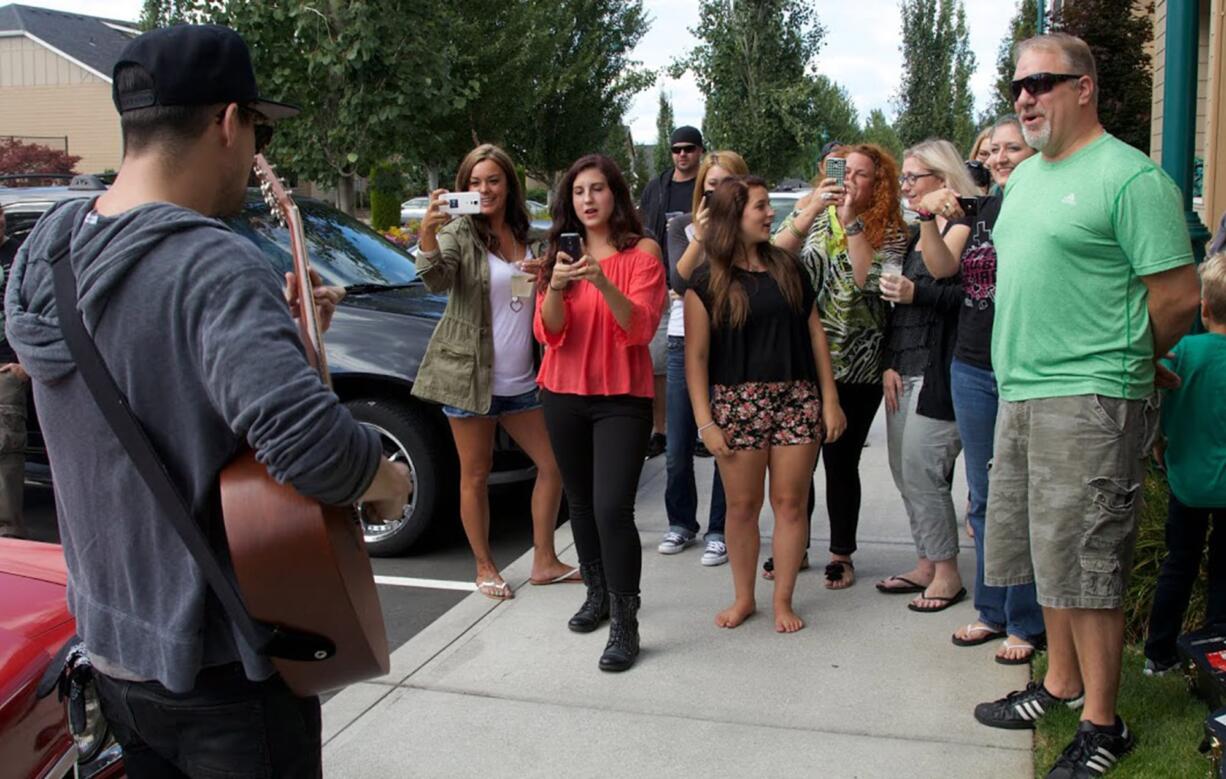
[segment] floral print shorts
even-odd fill
[[[734,450],[762,449],[771,446],[785,446],[821,443],[824,438],[820,396],[816,383],[809,381],[786,381],[782,382],[749,382],[733,385],[713,385],[711,405],[713,419],[723,432],[730,448]]]

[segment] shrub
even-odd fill
[[[549,193],[547,189],[543,188],[530,188],[525,190],[524,196],[526,200],[535,200],[542,203],[547,203]]]
[[[1125,601],[1126,643],[1134,643],[1145,639],[1159,571],[1166,554],[1165,527],[1169,496],[1169,490],[1164,473],[1151,465],[1144,483],[1143,496],[1144,503],[1138,525],[1137,539],[1132,575]],[[1198,578],[1185,619],[1184,629],[1198,628],[1204,619],[1206,594],[1204,561],[1201,574]]]
[[[82,157],[75,155],[71,155],[64,151],[39,144],[25,143],[13,138],[0,140],[0,173],[12,174],[25,173],[47,173],[76,174],[75,167]]]
[[[403,176],[398,167],[387,163],[374,166],[370,174],[371,224],[375,230],[383,232],[400,224],[400,206],[404,193]]]

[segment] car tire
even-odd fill
[[[413,475],[414,494],[403,519],[390,528],[375,524],[362,526],[368,551],[374,558],[401,555],[416,543],[458,494],[458,468],[452,443],[444,428],[426,408],[377,398],[348,400],[345,404],[357,421],[375,430],[379,435],[386,455],[395,461],[407,462]]]

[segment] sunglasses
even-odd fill
[[[1067,81],[1080,79],[1081,74],[1065,74],[1041,72],[1011,82],[1011,92],[1015,101],[1020,98],[1023,89],[1036,98],[1051,91],[1058,84]]]
[[[672,154],[694,153],[698,147],[695,145],[687,144],[685,145],[676,145],[671,147]]]
[[[271,141],[274,133],[274,125],[265,118],[262,114],[244,106],[239,106],[240,115],[244,121],[248,121],[254,123],[255,139],[255,153],[260,154],[267,148]],[[215,116],[215,121],[220,122],[224,120],[226,109],[222,109]]]

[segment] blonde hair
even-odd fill
[[[984,144],[988,142],[992,133],[993,127],[989,126],[980,131],[975,140],[972,146],[967,160],[977,160],[980,151]]]
[[[1201,296],[1208,309],[1210,314],[1217,323],[1226,325],[1226,251],[1210,255],[1202,263],[1199,270],[1201,279]]]
[[[974,196],[979,194],[979,190],[970,177],[965,162],[951,142],[940,139],[929,139],[909,148],[904,152],[903,159],[914,158],[944,181],[945,186],[963,196]]]
[[[703,158],[696,177],[692,203],[691,214],[697,214],[702,202],[706,179],[711,168],[717,166],[722,168],[734,176],[749,176],[749,170],[746,162],[737,152],[729,150],[720,150],[708,153]]]
[[[1044,35],[1036,36],[1019,42],[1014,49],[1014,64],[1016,65],[1022,55],[1031,49],[1039,49],[1059,54],[1072,74],[1090,77],[1092,84],[1091,100],[1093,105],[1098,106],[1098,82],[1095,58],[1087,43],[1078,37],[1063,33],[1051,33]]]

